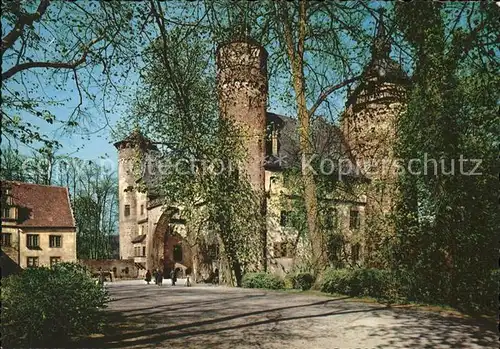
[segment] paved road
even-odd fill
[[[85,347],[142,348],[217,348],[224,349],[247,348],[305,348],[309,349],[324,348],[332,349],[377,348],[498,348],[497,337],[493,331],[468,321],[421,311],[388,308],[382,305],[359,303],[343,298],[339,299],[301,294],[207,286],[186,287],[165,285],[161,287],[146,284],[141,281],[125,281],[107,284],[112,298],[108,310],[113,332],[85,343]]]

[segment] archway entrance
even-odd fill
[[[183,277],[192,270],[193,262],[192,250],[186,239],[183,225],[178,218],[173,218],[178,214],[177,210],[168,208],[161,216],[157,223],[156,227],[148,244],[148,248],[147,269],[152,271],[157,269],[163,272],[164,278],[169,278],[172,270],[177,270],[178,277]]]

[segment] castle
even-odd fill
[[[370,59],[356,88],[350,93],[338,127],[319,118],[313,124],[315,150],[323,156],[350,159],[353,169],[344,173],[354,184],[353,189],[343,196],[333,192],[328,203],[329,209],[322,212],[326,221],[335,222],[335,228],[343,234],[347,247],[343,256],[355,264],[362,264],[368,259],[371,249],[367,236],[367,226],[391,212],[395,194],[395,175],[372,160],[391,159],[393,155],[396,117],[405,106],[404,102],[407,79],[400,66],[389,57],[391,49],[383,23],[379,21]],[[291,246],[293,231],[287,224],[287,211],[280,198],[290,192],[282,172],[287,168],[297,164],[300,158],[296,119],[268,112],[267,51],[257,43],[248,40],[232,42],[219,47],[217,53],[217,71],[220,112],[221,116],[232,120],[246,131],[245,144],[247,152],[245,167],[251,184],[267,209],[267,266],[277,272],[289,270],[294,262]],[[164,207],[162,199],[150,191],[142,192],[137,189],[138,179],[134,173],[133,166],[135,155],[158,151],[156,145],[136,130],[126,138],[116,143],[119,159],[119,207],[120,259],[133,259],[142,270],[160,268],[167,274],[172,268],[193,269],[195,277],[203,277],[203,270],[210,271],[217,267],[217,255],[203,267],[196,251],[186,242],[185,221],[180,210],[174,207]],[[263,165],[260,159],[286,159]],[[371,170],[365,167],[369,163]]]

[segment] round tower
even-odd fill
[[[234,122],[238,136],[242,137],[243,144],[246,151],[245,158],[241,160],[244,171],[248,176],[249,181],[257,195],[260,205],[259,209],[262,220],[260,231],[256,232],[260,237],[262,251],[260,265],[261,270],[267,270],[267,235],[266,220],[265,171],[264,167],[267,105],[268,91],[267,64],[267,52],[260,44],[252,40],[237,40],[218,46],[216,59],[217,71],[217,82],[219,105],[221,117]]]
[[[406,88],[410,81],[398,63],[390,58],[391,46],[390,40],[386,33],[383,21],[383,13],[381,9],[375,38],[372,49],[372,59],[364,70],[362,80],[348,98],[345,112],[342,118],[341,125],[342,130],[350,149],[350,153],[354,157],[359,168],[368,177],[374,179],[394,179],[394,174],[386,163],[393,159],[393,151],[395,140],[396,118],[405,107]]]
[[[383,22],[383,11],[381,11],[372,48],[372,58],[364,70],[362,79],[358,85],[348,97],[346,108],[341,121],[341,127],[349,149],[350,156],[355,160],[357,167],[361,173],[369,182],[355,187],[356,197],[366,199],[362,221],[365,222],[359,231],[355,230],[350,232],[351,236],[348,240],[354,242],[357,235],[361,242],[358,248],[362,261],[368,266],[379,267],[377,255],[383,236],[392,234],[394,227],[389,215],[393,211],[397,196],[397,178],[394,148],[396,144],[396,129],[398,116],[406,107],[406,92],[410,81],[399,64],[390,58],[391,44]]]
[[[120,259],[134,258],[134,251],[132,241],[138,234],[138,227],[137,222],[138,218],[137,199],[137,181],[140,174],[140,163],[145,151],[155,148],[153,144],[136,129],[130,135],[121,141],[114,143],[118,151],[118,177],[119,221],[119,241]]]
[[[264,191],[264,173],[263,160],[265,156],[265,139],[268,84],[267,75],[267,52],[262,46],[255,42],[249,41],[237,41],[219,46],[216,57],[219,104],[222,117],[232,121],[241,133],[247,153],[243,165],[255,190]]]

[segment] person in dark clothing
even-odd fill
[[[99,268],[99,285],[101,285],[101,287],[104,283],[104,275],[102,269],[103,268]]]
[[[219,271],[217,267],[214,272],[214,276],[213,283],[217,285],[219,284]]]
[[[155,284],[158,284],[158,269],[155,269],[153,272],[153,276]]]
[[[171,273],[172,286],[175,286],[175,284],[177,280],[176,271],[174,270],[172,270]]]
[[[147,282],[148,286],[151,281],[151,273],[148,269],[145,276],[145,281]]]
[[[163,278],[163,274],[162,272],[158,270],[158,274],[157,272],[158,278],[158,282],[157,282],[160,287],[162,284]]]

